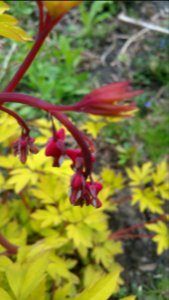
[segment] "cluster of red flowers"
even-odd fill
[[[21,162],[25,163],[29,152],[35,154],[39,151],[34,143],[34,139],[29,134],[30,130],[25,121],[15,112],[4,106],[5,102],[14,102],[23,104],[41,109],[58,119],[70,132],[77,142],[79,149],[66,149],[65,144],[65,132],[63,128],[57,131],[53,128],[52,135],[47,144],[45,154],[53,158],[53,167],[59,167],[65,157],[71,158],[72,163],[71,167],[75,172],[71,180],[70,187],[70,200],[73,205],[77,205],[90,204],[97,208],[101,207],[101,203],[98,198],[98,194],[103,187],[99,182],[95,182],[92,178],[92,172],[95,159],[95,154],[93,150],[92,143],[63,113],[69,111],[73,111],[103,116],[120,117],[120,118],[132,116],[134,110],[136,110],[136,105],[133,103],[124,103],[123,105],[117,104],[123,100],[127,100],[141,94],[143,91],[132,91],[130,88],[130,82],[127,81],[109,84],[95,90],[87,95],[80,101],[72,105],[53,105],[41,99],[28,95],[14,92],[16,87],[33,61],[35,57],[46,38],[53,28],[65,14],[73,7],[79,4],[82,1],[42,1],[36,0],[39,11],[39,31],[33,46],[24,61],[7,86],[4,92],[0,93],[0,110],[5,112],[14,117],[21,127],[22,133],[20,138],[13,145],[15,155],[19,155]]]
[[[85,175],[85,167],[83,155],[82,151],[79,149],[66,149],[64,141],[65,135],[64,129],[60,129],[59,131],[53,132],[53,136],[48,142],[45,153],[47,157],[48,156],[53,157],[53,166],[59,167],[63,161],[65,157],[71,158],[72,162],[71,167],[75,172],[71,180],[70,187],[70,202],[74,205],[78,205],[83,206],[83,204],[89,205],[90,204],[97,208],[101,207],[101,203],[97,196],[97,195],[102,188],[102,185],[98,182],[94,182],[90,175],[90,180],[86,180]],[[90,163],[93,164],[95,158],[94,154],[92,154]]]
[[[98,182],[94,182],[92,178],[92,171],[95,158],[93,143],[70,122],[67,121],[66,116],[63,117],[59,120],[63,123],[76,139],[81,149],[66,149],[65,144],[65,132],[63,128],[58,131],[57,132],[53,126],[52,135],[47,144],[45,154],[47,156],[53,157],[53,167],[59,167],[66,156],[73,162],[71,166],[75,173],[71,179],[70,188],[70,200],[73,205],[77,205],[90,204],[97,208],[101,206],[101,202],[98,198],[98,192],[102,189],[102,185]],[[27,102],[29,104],[47,110],[52,114],[59,117],[60,111],[73,111],[89,113],[104,116],[127,117],[131,116],[136,107],[135,103],[125,103],[119,106],[118,102],[138,95],[142,93],[142,91],[131,91],[129,81],[119,82],[104,86],[93,91],[87,95],[80,101],[74,105],[66,106],[55,106],[45,103],[45,107],[43,101],[34,97],[13,93],[13,99],[21,99],[20,102],[23,103]],[[14,154],[19,156],[22,163],[25,163],[29,152],[35,154],[39,151],[34,143],[34,139],[29,135],[29,131],[22,130],[22,135],[14,144]],[[3,100],[10,98],[9,93],[3,93]],[[0,96],[0,103],[1,101],[1,94]]]

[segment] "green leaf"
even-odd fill
[[[20,289],[22,285],[23,277],[25,269],[20,267],[22,266],[20,265],[16,263],[17,264],[12,264],[6,271],[6,276],[10,287],[14,294],[16,298],[19,298],[20,290]]]
[[[68,237],[74,241],[76,247],[81,247],[79,246],[83,245],[88,248],[92,247],[92,232],[90,228],[86,225],[82,224],[74,225],[76,226],[72,225],[68,225],[67,228],[67,233]]]
[[[3,270],[3,272],[6,268],[12,264],[12,262],[8,257],[4,256],[0,256],[0,270]]]
[[[22,300],[26,300],[29,295],[33,292],[44,278],[46,269],[47,268],[48,258],[48,252],[47,254],[45,253],[40,257],[35,260],[37,261],[31,262],[31,263],[27,269],[27,271],[24,277],[23,284],[20,291],[21,297]]]
[[[152,239],[153,241],[157,243],[157,254],[159,255],[163,253],[164,251],[169,249],[169,230],[167,226],[164,222],[160,221],[156,224],[149,224],[145,225],[146,228],[150,230],[155,232],[156,234]]]
[[[44,209],[40,209],[33,213],[32,216],[35,220],[39,220],[41,223],[41,228],[44,228],[50,226],[56,226],[60,224],[61,223],[61,219],[59,215],[58,214],[58,210],[54,207],[50,205],[49,206],[48,205],[44,211]]]
[[[0,299],[5,300],[12,300],[12,299],[6,291],[0,288]]]
[[[120,274],[120,269],[119,271],[118,268],[115,271],[107,275],[106,275],[102,278],[93,286],[88,288],[75,298],[71,298],[71,300],[108,300],[108,299],[113,293],[117,292],[118,283]]]
[[[8,267],[7,271],[6,272],[6,276],[11,289],[13,292],[17,300],[28,300],[28,298],[35,290],[44,279],[45,273],[47,267],[48,259],[48,254],[44,254],[34,260],[30,263],[24,264],[15,263]],[[0,299],[5,299],[2,297],[0,297]]]
[[[72,285],[69,283],[64,286],[58,289],[57,289],[56,293],[54,297],[54,300],[65,300],[69,299],[66,297],[69,296],[72,288]]]
[[[46,284],[45,280],[46,279],[42,280],[38,286],[34,289],[30,296],[25,300],[33,300],[37,299],[44,300],[46,299]]]
[[[69,271],[68,266],[66,261],[65,261],[61,258],[57,256],[54,256],[54,257],[50,259],[50,264],[48,266],[48,271],[51,276],[55,281],[56,277],[57,276],[58,276],[62,278],[66,279],[74,283],[78,283],[78,277],[77,277],[72,273]]]

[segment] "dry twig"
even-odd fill
[[[165,33],[165,34],[169,34],[169,29],[156,25],[152,23],[147,22],[140,20],[135,19],[127,16],[122,13],[120,15],[119,13],[118,19],[121,21],[125,22],[129,24],[131,24],[142,27],[146,29],[151,30],[158,32]]]

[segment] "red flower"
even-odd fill
[[[99,182],[95,182],[91,181],[90,182],[86,182],[84,177],[82,173],[78,172],[76,172],[71,181],[70,196],[70,201],[72,204],[77,206],[78,205],[83,206],[84,204],[88,205],[92,205],[97,208],[101,207],[102,203],[101,202],[98,198],[97,196],[100,191],[103,187]]]
[[[136,105],[133,103],[127,104],[129,103],[125,103],[122,105],[118,105],[117,102],[119,102],[126,99],[126,100],[142,94],[143,92],[142,90],[134,91],[131,90],[129,81],[126,81],[122,82],[114,83],[107,85],[106,85],[93,91],[89,94],[84,97],[76,106],[76,110],[79,111],[92,114],[104,116],[121,117],[127,117],[131,116],[133,111],[136,109]]]
[[[13,145],[14,155],[19,155],[20,161],[23,163],[25,163],[27,159],[29,152],[36,154],[37,154],[39,150],[38,149],[36,145],[34,145],[34,143],[35,139],[27,135],[27,136],[22,135]]]
[[[77,172],[78,173],[75,173],[73,177],[72,176],[70,191],[70,202],[74,205],[79,205],[79,201],[83,195],[84,191],[85,183],[85,179],[83,175],[81,173]]]
[[[72,169],[79,170],[83,170],[84,164],[84,159],[82,151],[79,149],[69,149],[66,151],[66,155],[72,160],[72,166],[71,164]],[[93,163],[95,160],[95,156],[92,154],[91,160],[92,159],[91,163]]]
[[[53,165],[55,167],[59,167],[63,161],[65,156],[65,144],[64,146],[65,132],[63,128],[56,132],[55,132],[53,137],[49,139],[48,143],[46,147],[45,154],[46,156],[50,156],[54,158]]]
[[[86,194],[86,198],[88,201],[90,205],[91,203],[94,207],[98,208],[101,207],[102,203],[101,202],[98,198],[97,196],[100,191],[101,191],[103,187],[101,183],[97,182],[86,182],[86,191],[85,189]]]

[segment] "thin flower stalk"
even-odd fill
[[[29,134],[30,130],[27,124],[22,117],[19,116],[15,111],[11,110],[10,109],[3,106],[0,106],[0,111],[2,111],[6,113],[14,118],[15,118],[15,119],[21,127],[23,131],[24,132],[26,133],[24,134]]]

